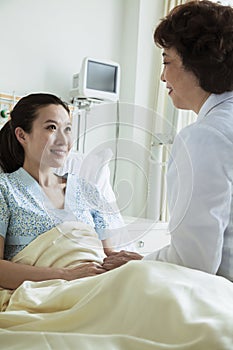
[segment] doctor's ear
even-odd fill
[[[25,144],[26,139],[25,135],[26,135],[25,131],[20,127],[17,127],[15,130],[15,135],[17,139],[20,143],[21,144]]]

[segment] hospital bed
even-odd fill
[[[231,282],[221,277],[169,263],[145,261],[132,261],[112,271],[93,277],[84,278],[73,281],[56,280],[39,282],[26,281],[15,291],[0,289],[0,343],[2,349],[47,349],[142,350],[161,349],[229,350],[233,349],[233,286]],[[15,262],[41,266],[68,266],[85,261],[102,261],[104,256],[95,234],[89,226],[80,223],[76,224],[65,223],[39,237],[15,257]],[[127,242],[119,242],[119,248],[132,248],[142,255],[169,243],[170,238],[165,224],[132,217],[124,217],[124,224],[128,231],[131,239]],[[105,150],[85,160],[82,155],[72,154],[66,165],[88,180],[95,183],[110,202],[115,200],[109,179],[108,160],[111,156],[111,152]]]

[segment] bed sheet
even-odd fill
[[[163,349],[229,350],[233,349],[233,284],[221,277],[167,263],[147,261],[132,261],[121,267],[98,276],[79,279],[74,281],[57,280],[38,282],[25,281],[9,298],[5,305],[5,311],[0,312],[0,341],[2,349],[91,349],[138,350]],[[16,262],[42,266],[44,264],[52,266],[64,265],[68,266],[90,260],[101,261],[104,256],[95,233],[87,226],[68,223],[49,231],[34,241],[14,258]]]

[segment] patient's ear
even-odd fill
[[[21,127],[17,127],[15,130],[15,134],[17,139],[20,143],[22,145],[24,145],[26,142],[26,136],[25,138],[26,134],[25,132]]]

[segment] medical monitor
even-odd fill
[[[93,58],[87,57],[83,60],[80,73],[73,76],[73,88],[71,91],[71,96],[79,98],[91,98],[103,100],[116,101],[119,99],[120,79],[120,67],[118,63],[112,61],[95,59]]]

